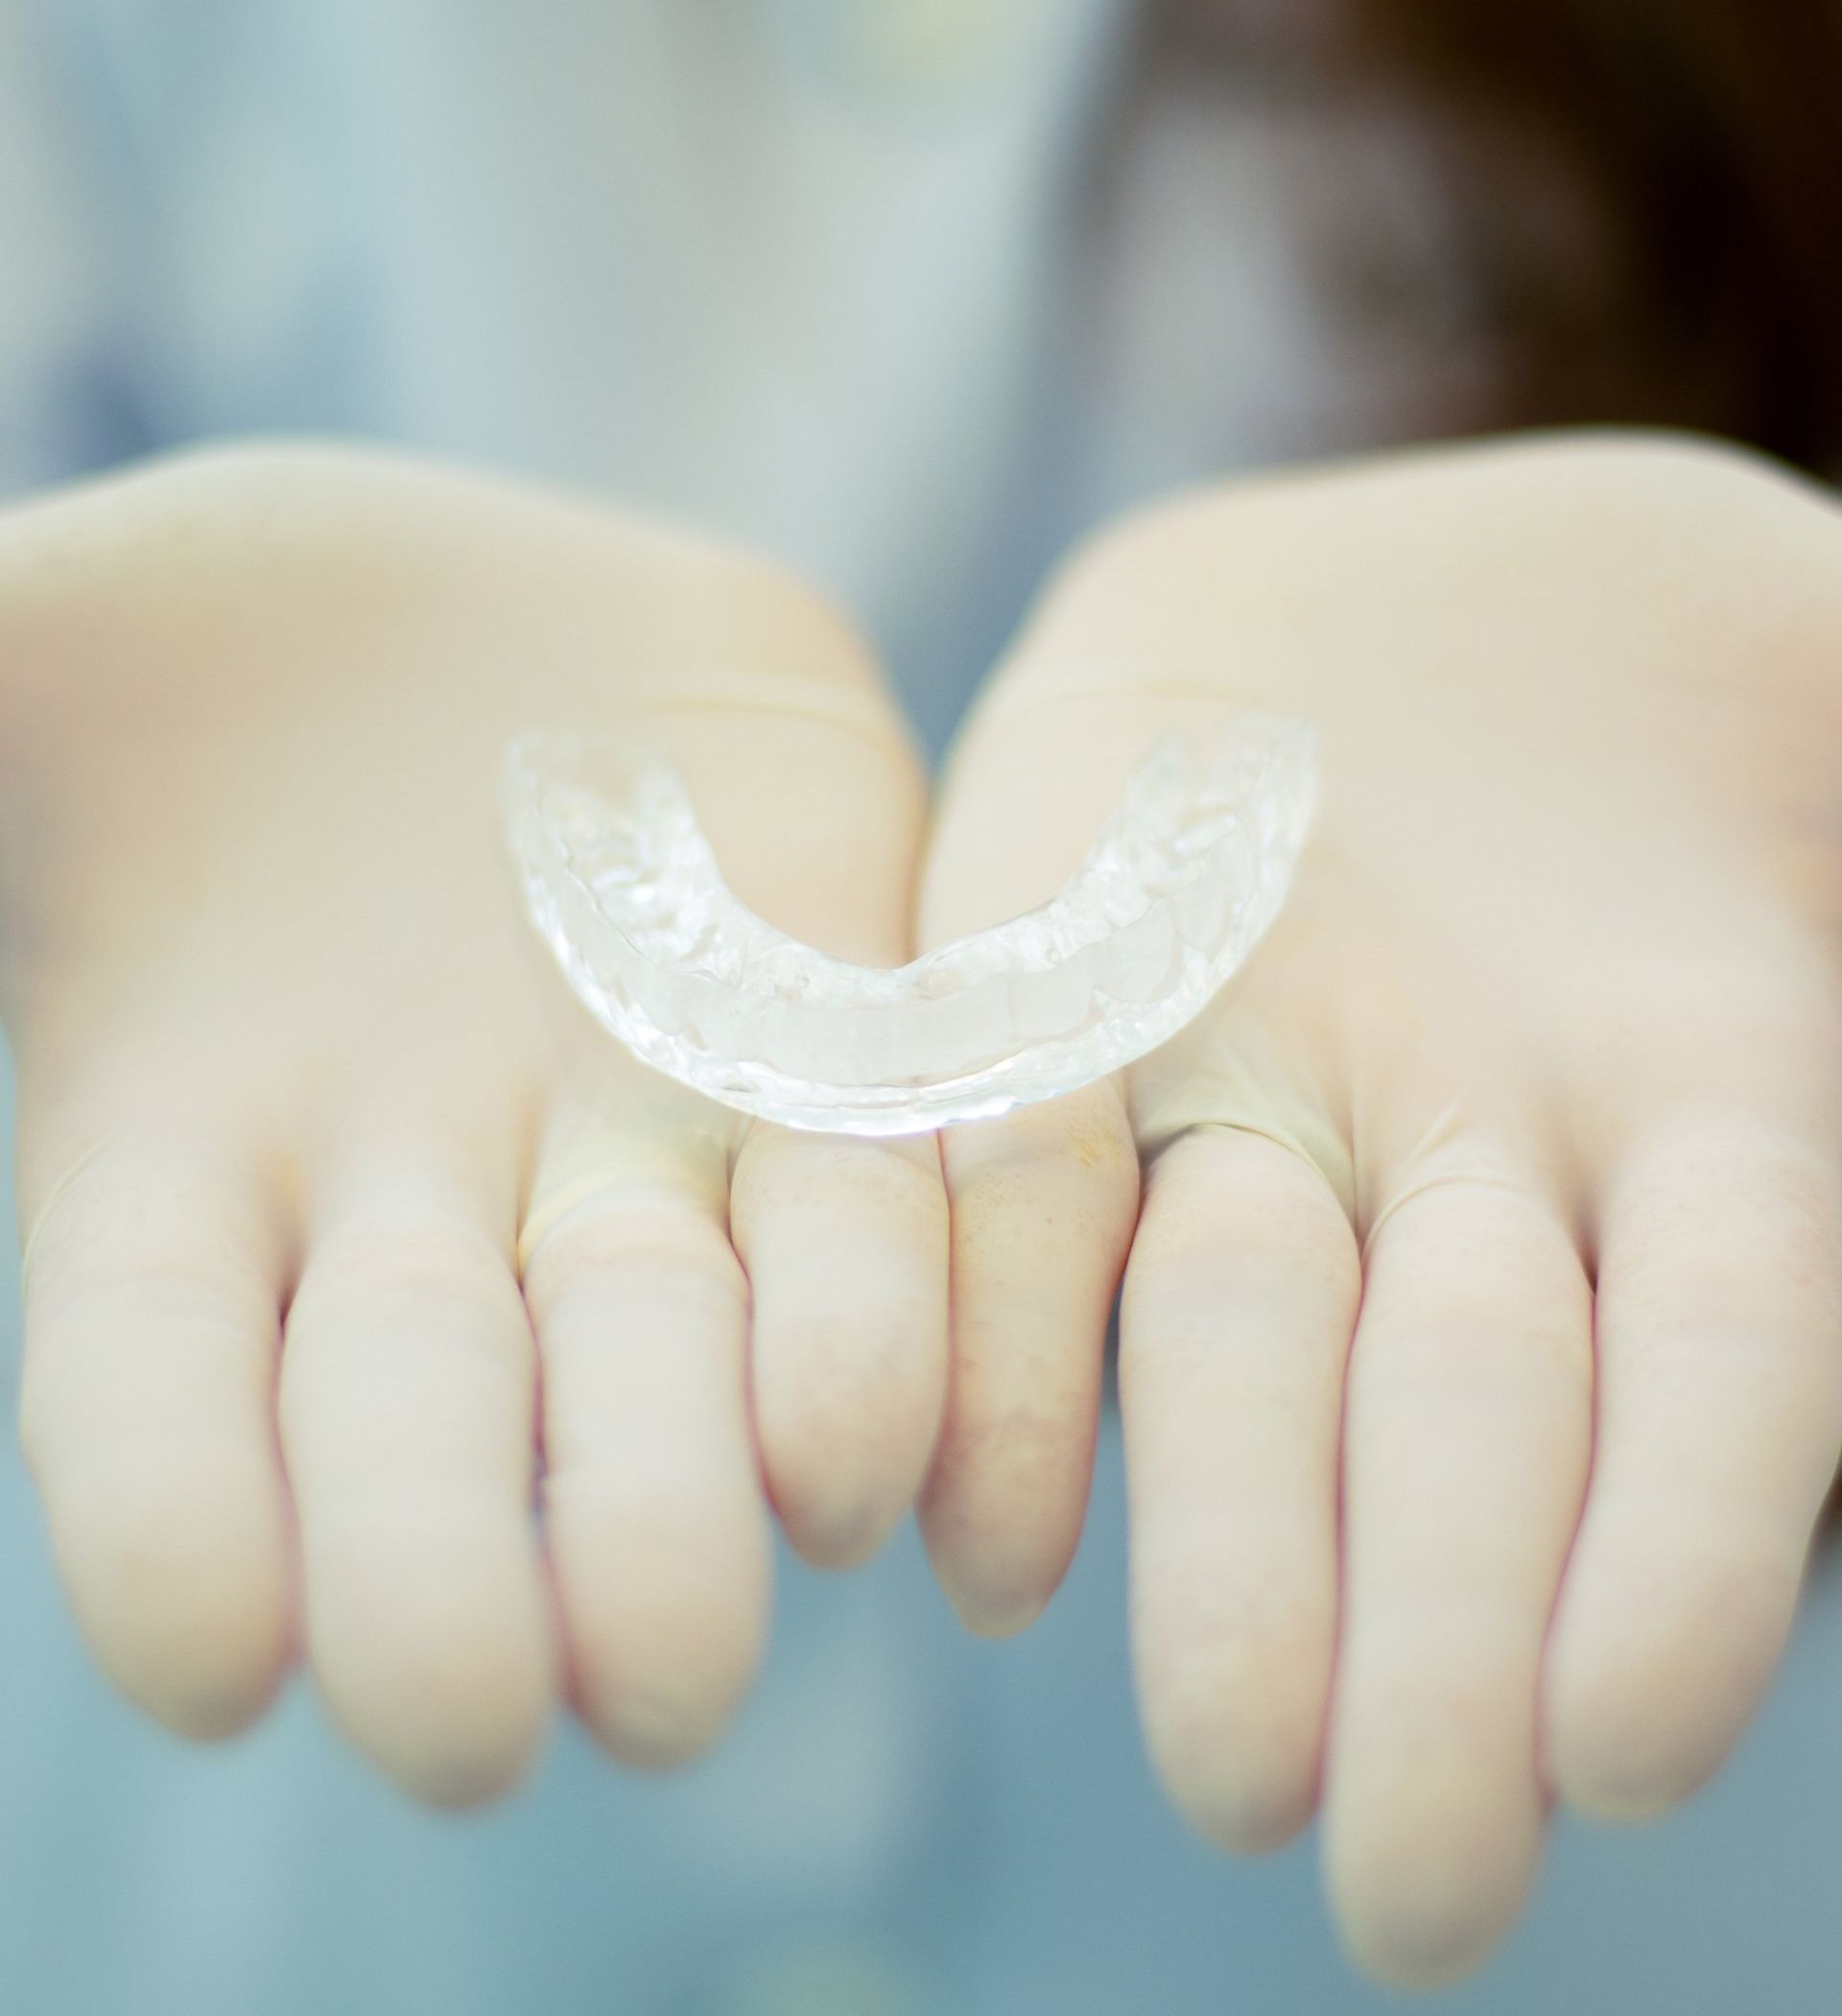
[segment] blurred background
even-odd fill
[[[864,619],[935,751],[1053,557],[1109,514],[1175,486],[1299,458],[1531,423],[1612,418],[1708,426],[1833,470],[1841,441],[1842,16],[1829,0],[1533,0],[1512,12],[1422,0],[0,0],[0,490],[12,496],[192,439],[300,430],[394,442],[579,486],[734,536],[816,577]],[[1381,2009],[1337,1958],[1307,1842],[1264,1864],[1228,1864],[1191,1841],[1156,1794],[1139,1751],[1126,1669],[1120,1461],[1109,1424],[1085,1548],[1050,1617],[1016,1645],[975,1646],[954,1625],[909,1533],[866,1574],[822,1581],[785,1560],[775,1650],[760,1693],[720,1755],[679,1780],[624,1778],[562,1729],[537,1780],[505,1809],[459,1821],[411,1811],[334,1743],[304,1688],[256,1735],[222,1752],[187,1751],[117,1706],[78,1652],[10,1436],[0,1465],[0,2009],[28,2016],[224,2016],[615,2009],[666,2016],[1004,2016]],[[1822,1565],[1780,1688],[1735,1767],[1686,1814],[1630,1838],[1563,1828],[1532,1913],[1454,2011],[1820,2011],[1842,1980],[1842,1579]],[[17,1353],[16,1254],[0,1255],[0,1338]]]

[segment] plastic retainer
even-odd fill
[[[1311,816],[1315,791],[1312,737],[1300,723],[1246,714],[1215,730],[1169,737],[1152,749],[1079,867],[1058,894],[1038,908],[886,971],[823,956],[763,922],[727,889],[679,776],[642,740],[534,734],[509,748],[503,778],[508,833],[532,921],[583,1004],[636,1056],[690,1088],[734,1108],[797,1128],[873,1135],[916,1133],[1070,1092],[1118,1070],[1164,1043],[1196,1016],[1243,961],[1281,909]]]

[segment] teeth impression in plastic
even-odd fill
[[[503,779],[508,831],[531,919],[583,1003],[634,1055],[687,1086],[732,1107],[794,1127],[867,1135],[912,1134],[1069,1092],[1132,1063],[1184,1028],[1240,965],[1281,908],[1312,811],[1314,775],[1311,731],[1283,718],[1251,715],[1154,747],[1078,870],[1048,904],[889,971],[829,959],[761,921],[727,889],[676,771],[644,741],[531,734],[511,746]]]

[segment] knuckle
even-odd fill
[[[1222,1170],[1207,1134],[1192,1134],[1172,1144],[1153,1164],[1146,1180],[1145,1206],[1126,1276],[1126,1295],[1142,1303],[1168,1295],[1218,1297],[1231,1285],[1239,1294],[1258,1294],[1261,1289],[1314,1285],[1338,1301],[1353,1303],[1360,1286],[1360,1258],[1348,1218],[1318,1169],[1290,1149],[1261,1140],[1260,1150]]]
[[[506,1301],[513,1283],[507,1252],[488,1228],[469,1221],[387,1211],[366,1214],[362,1220],[326,1231],[314,1245],[290,1312],[290,1327],[354,1300],[487,1307]]]
[[[710,1304],[725,1320],[747,1312],[749,1285],[726,1232],[699,1211],[667,1205],[624,1204],[584,1210],[547,1232],[528,1257],[524,1269],[524,1297],[540,1330],[569,1302],[616,1281],[631,1286],[643,1282],[656,1293]]]

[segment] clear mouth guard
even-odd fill
[[[531,734],[512,745],[504,771],[507,824],[531,916],[582,1003],[635,1055],[691,1089],[742,1111],[797,1128],[883,1136],[921,1132],[1070,1092],[1114,1072],[1166,1042],[1194,1017],[1241,963],[1281,908],[1312,813],[1314,771],[1311,731],[1283,718],[1252,715],[1155,746],[1073,878],[1045,905],[888,971],[824,957],[762,921],[729,891],[676,771],[645,742]]]

